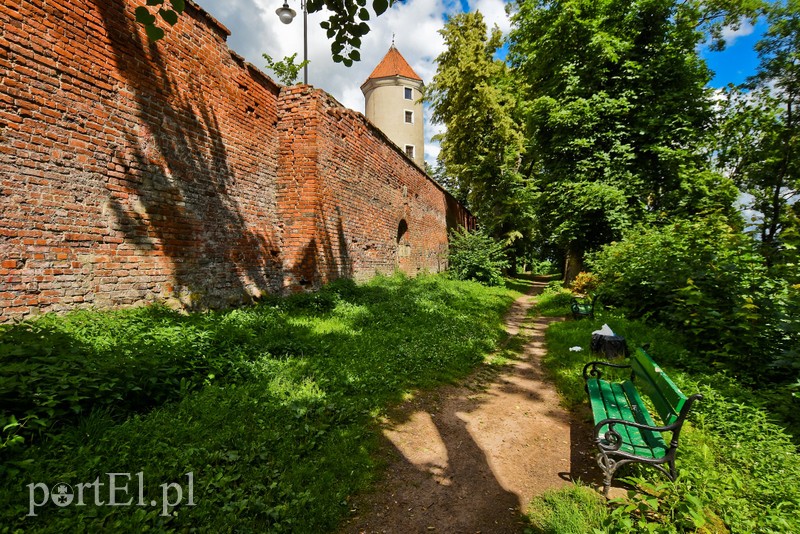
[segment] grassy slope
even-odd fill
[[[361,287],[343,281],[312,295],[272,301],[241,310],[184,316],[159,307],[109,313],[81,312],[0,331],[0,399],[4,399],[4,417],[35,414],[46,428],[39,434],[28,432],[37,419],[26,421],[25,442],[1,449],[3,464],[0,474],[0,530],[44,532],[118,530],[167,530],[197,527],[209,532],[319,532],[333,529],[348,507],[348,496],[368,484],[373,474],[374,418],[409,389],[432,386],[465,375],[496,347],[503,335],[501,319],[517,292],[427,276],[412,279],[380,277]],[[118,503],[134,497],[134,506],[44,506],[29,518],[29,483],[89,483],[98,477],[107,484],[109,473],[143,473],[145,501],[157,500],[157,506],[138,506],[138,479],[120,479],[117,485],[129,484],[128,492],[116,495]],[[177,482],[188,492],[187,473],[193,472],[195,506],[181,505],[162,516],[162,483]],[[107,486],[100,499],[108,501]]]

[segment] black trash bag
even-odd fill
[[[629,354],[625,338],[617,335],[607,335],[593,332],[591,341],[590,348],[593,353],[603,353],[607,359],[612,359],[620,357],[625,357]]]

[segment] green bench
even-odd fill
[[[615,471],[623,465],[634,462],[653,465],[673,481],[677,478],[675,459],[681,429],[694,402],[703,396],[698,394],[686,397],[643,349],[639,349],[631,356],[629,365],[617,364],[600,361],[588,362],[583,369],[583,375],[593,414],[595,442],[599,450],[597,461],[604,473],[604,495],[607,495]],[[602,367],[631,369],[630,379],[620,382],[610,382],[602,378]],[[655,422],[641,395],[646,395],[660,420],[660,424]]]
[[[597,299],[597,296],[578,296],[572,298],[570,307],[574,319],[588,318],[593,320],[594,316],[594,310]]]

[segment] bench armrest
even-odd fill
[[[619,450],[622,444],[622,437],[613,427],[617,424],[657,432],[664,432],[668,431],[673,432],[682,426],[683,421],[677,421],[669,425],[663,426],[653,426],[645,424],[613,418],[602,420],[595,425],[594,432],[595,438],[597,445],[601,450],[608,451],[615,451]],[[603,438],[608,442],[604,444],[599,436],[602,427],[608,425],[608,430],[603,434]]]
[[[631,368],[631,366],[626,364],[615,364],[603,361],[590,361],[583,368],[582,373],[584,381],[586,381],[590,378],[596,378],[600,379],[602,377],[602,373],[598,366],[603,366],[615,368]]]
[[[608,429],[603,436],[610,445],[605,445],[596,437],[597,445],[601,450],[610,451],[616,451],[622,446],[622,440],[620,434],[614,429],[614,425],[618,424],[656,432],[672,432],[672,438],[670,442],[670,447],[675,449],[678,445],[678,440],[681,429],[694,401],[703,399],[702,394],[694,394],[688,398],[677,419],[672,424],[661,426],[654,426],[617,418],[608,418],[600,421],[595,425],[594,432],[595,436],[599,436],[601,430],[603,426],[608,425]]]
[[[599,421],[595,426],[595,433],[599,433],[600,428],[605,425],[609,425],[609,430],[613,430],[613,425],[618,424],[629,426],[642,429],[660,432],[669,431],[673,431],[682,424],[682,421],[677,421],[669,425],[663,426],[654,426],[622,419],[613,418],[610,418]]]

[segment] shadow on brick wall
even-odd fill
[[[128,200],[111,197],[110,208],[127,245],[148,261],[165,261],[173,274],[175,287],[166,289],[164,297],[177,297],[186,307],[225,306],[248,300],[265,290],[278,291],[281,283],[279,246],[274,236],[274,207],[260,205],[261,212],[249,225],[243,214],[234,172],[229,163],[229,153],[217,113],[208,99],[226,95],[225,88],[203,85],[211,76],[209,71],[194,72],[187,64],[180,80],[173,78],[166,61],[178,65],[192,54],[165,59],[157,46],[144,40],[125,3],[94,0],[110,35],[118,72],[133,95],[130,99],[136,121],[124,121],[123,142],[117,149],[116,162],[121,162],[125,173],[124,186],[130,194]],[[218,109],[231,103],[213,101]],[[186,47],[194,44],[186,39],[179,44]]]
[[[335,207],[336,214],[335,231],[326,227],[319,233],[320,241],[321,251],[325,261],[327,276],[327,281],[340,278],[352,278],[354,274],[352,261],[348,247],[343,220],[339,206]],[[323,222],[327,220],[324,209],[320,208],[318,218]]]
[[[335,232],[331,232],[327,227],[323,209],[318,207],[317,214],[317,222],[318,230],[315,237],[310,240],[303,248],[299,260],[289,268],[295,286],[289,290],[317,289],[330,281],[343,278],[350,279],[354,277],[353,263],[348,248],[343,222],[341,215],[337,216]]]

